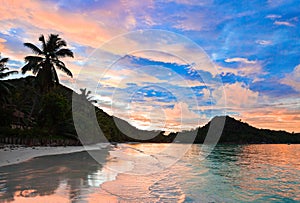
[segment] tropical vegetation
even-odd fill
[[[2,80],[18,72],[10,69],[6,66],[9,59],[0,57],[0,92],[1,96],[0,105],[0,142],[33,145],[77,145],[81,143],[88,144],[102,141],[119,142],[173,142],[178,133],[172,133],[167,136],[162,132],[154,132],[158,135],[145,140],[134,139],[129,137],[119,130],[114,121],[117,119],[119,123],[126,127],[126,134],[144,135],[150,132],[139,130],[125,121],[109,115],[99,108],[95,106],[97,102],[93,97],[90,91],[85,88],[80,89],[79,94],[68,88],[60,84],[56,68],[69,76],[73,77],[72,73],[61,59],[65,57],[74,57],[73,52],[67,48],[67,42],[55,34],[50,34],[47,39],[42,35],[38,38],[41,44],[41,48],[31,43],[24,43],[24,46],[30,48],[35,55],[30,55],[25,57],[26,64],[21,68],[21,72],[24,74],[31,70],[34,76],[28,76],[24,78]],[[226,120],[219,143],[237,143],[241,144],[256,143],[300,143],[300,134],[289,133],[282,131],[275,131],[264,129],[258,129],[247,124],[236,120],[230,117],[225,117]],[[73,120],[75,115],[80,122],[82,128],[88,127],[91,121],[90,112],[95,112],[96,123],[106,139],[99,140],[99,131],[95,128],[91,128],[91,133],[83,140],[78,137]],[[203,143],[209,130],[211,121],[207,125],[200,127],[194,131],[196,143]],[[181,133],[180,142],[187,142],[187,139],[191,132]],[[76,98],[77,105],[72,104],[72,98]],[[219,116],[213,119],[220,119]]]
[[[1,53],[0,56],[0,104],[1,106],[9,101],[7,101],[7,97],[10,93],[11,95],[10,89],[14,87],[8,82],[3,80],[4,79],[9,76],[13,74],[15,74],[19,72],[17,71],[10,71],[6,64],[9,60],[9,58],[1,58]]]
[[[28,71],[32,71],[33,75],[37,75],[37,80],[39,87],[40,85],[41,92],[48,92],[55,84],[59,84],[59,79],[57,73],[56,68],[62,71],[68,75],[68,76],[73,77],[72,73],[66,66],[64,62],[59,59],[66,57],[74,57],[73,53],[70,49],[66,48],[67,44],[66,41],[61,38],[56,34],[50,34],[46,41],[44,35],[39,36],[39,40],[42,44],[41,48],[31,43],[24,43],[24,46],[30,48],[35,55],[34,56],[30,55],[25,57],[26,65],[22,69],[22,73],[24,74]]]

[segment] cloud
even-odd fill
[[[241,65],[235,68],[220,66],[217,65],[216,67],[219,72],[221,75],[232,74],[243,77],[250,78],[254,81],[260,81],[262,76],[266,74],[266,72],[264,71],[262,66],[258,63],[259,64]]]
[[[185,5],[196,6],[200,6],[211,5],[213,2],[213,0],[204,0],[200,1],[196,0],[166,0],[166,2],[175,2],[177,4]]]
[[[263,76],[267,73],[264,71],[260,61],[254,60],[250,60],[246,58],[238,57],[234,57],[236,58],[229,58],[225,59],[226,64],[227,63],[238,63],[238,67],[228,67],[220,65],[217,65],[216,67],[218,71],[222,76],[226,76],[228,74],[232,74],[238,77],[243,77],[247,78],[252,79],[252,82],[256,81],[260,81]]]
[[[286,21],[275,21],[274,24],[277,25],[284,25],[285,26],[292,27],[295,25],[291,23]]]
[[[211,93],[209,89],[205,88],[203,89],[202,90],[203,96],[203,100],[207,100],[210,99],[211,95]]]
[[[177,24],[172,27],[185,31],[200,31],[207,28],[205,26],[202,22],[204,22],[201,20],[205,17],[204,16],[202,13],[196,12],[198,13],[194,13],[191,15],[187,15],[183,14],[181,20],[178,20],[178,24]]]
[[[240,62],[246,64],[256,64],[257,62],[258,61],[253,61],[246,59],[248,58],[243,58],[238,57],[234,58],[229,58],[225,59],[225,62],[229,62],[227,63],[234,62]]]
[[[140,128],[146,130],[164,130],[169,132],[172,131],[177,131],[188,130],[199,126],[201,119],[201,123],[204,124],[203,120],[207,121],[208,120],[205,116],[201,116],[195,112],[191,111],[187,103],[183,102],[176,102],[173,108],[166,108],[162,107],[162,106],[158,108],[146,103],[141,104],[133,103],[129,104],[131,110],[121,114],[124,119],[124,115],[129,116],[125,119],[131,123],[136,125]]]
[[[139,51],[131,53],[132,56],[136,57],[143,58],[154,61],[167,63],[171,63],[181,65],[188,65],[185,60],[179,57],[180,56],[173,55],[169,53],[165,53],[162,51],[158,51],[160,50],[154,51],[146,50],[144,51]]]
[[[105,73],[102,80],[100,80],[100,84],[111,87],[120,88],[126,88],[128,84],[129,83],[133,83],[139,86],[144,86],[145,83],[161,83],[166,81],[162,80],[161,80],[156,77],[150,75],[139,71],[128,69],[116,70],[110,69],[105,72]]]
[[[253,106],[257,103],[258,99],[259,93],[251,90],[245,84],[241,82],[235,82],[237,83],[229,84],[224,84],[224,86],[217,89],[212,92],[212,97],[217,100],[216,106],[221,106],[226,105],[226,107],[234,107],[238,108],[243,107],[248,107]],[[224,90],[225,94],[222,94]]]
[[[2,43],[6,42],[6,40],[2,38],[0,38],[0,43]]]
[[[268,0],[267,3],[268,3],[270,7],[278,7],[282,5],[282,4],[286,4],[287,1],[285,0]]]
[[[256,40],[256,43],[264,46],[271,45],[274,43],[270,40]]]
[[[88,14],[65,9],[57,4],[46,1],[41,2],[37,1],[26,0],[21,2],[15,1],[12,3],[4,3],[0,9],[1,14],[0,19],[2,21],[11,22],[6,25],[10,28],[19,27],[17,28],[23,28],[27,32],[25,37],[32,39],[37,39],[38,35],[46,31],[48,33],[49,31],[62,34],[67,41],[74,41],[82,45],[90,46],[96,48],[100,46],[104,42],[112,38],[112,37],[128,31],[135,28],[137,24],[136,18],[132,13],[131,9],[137,8],[143,5],[150,4],[148,3],[143,3],[135,4],[123,1],[110,4],[107,3],[104,7],[99,7],[95,6],[94,8],[90,9]]]
[[[266,18],[273,19],[281,18],[283,16],[274,14],[270,14],[266,16]]]
[[[0,38],[0,48],[1,52],[6,52],[7,54],[8,50],[7,52],[5,45],[6,40],[2,38]],[[3,54],[4,53],[2,53],[2,54]]]
[[[294,68],[294,69],[292,73],[286,74],[284,78],[280,81],[282,85],[283,84],[288,85],[292,87],[294,89],[300,93],[300,64],[298,65]]]
[[[190,110],[188,104],[183,102],[179,102],[174,105],[174,108],[170,109],[166,109],[164,110],[166,117],[166,123],[172,123],[172,126],[175,127],[175,126],[180,129],[182,130],[185,129],[189,129],[194,128],[194,127],[199,125],[200,119],[200,115]]]
[[[240,115],[236,116],[236,118],[239,118],[248,123],[256,127],[261,128],[267,128],[276,130],[280,130],[284,129],[290,132],[300,132],[300,124],[299,126],[300,118],[300,112],[298,107],[298,110],[290,110],[285,108],[275,107],[262,107],[264,108],[257,109],[253,109],[241,112]],[[298,102],[298,106],[299,108],[299,104]]]
[[[260,100],[264,100],[264,95],[268,95],[271,101],[282,97],[294,98],[299,91],[299,70],[298,66],[281,80],[274,82],[272,78],[278,78],[278,69],[284,67],[289,70],[299,54],[297,47],[298,35],[294,34],[295,28],[286,33],[284,28],[298,25],[298,19],[295,15],[297,3],[288,3],[284,0],[268,0],[269,6],[265,7],[259,7],[257,1],[250,4],[251,9],[246,11],[236,2],[217,3],[212,0],[199,1],[195,0],[141,1],[120,0],[102,1],[75,1],[71,3],[65,0],[55,1],[2,1],[0,21],[1,26],[0,37],[0,49],[3,56],[10,58],[14,67],[23,63],[24,56],[32,53],[23,47],[22,42],[32,42],[38,45],[38,38],[40,34],[58,33],[65,40],[75,53],[75,59],[68,59],[64,60],[73,73],[75,78],[80,77],[76,82],[78,86],[93,90],[97,87],[101,88],[101,97],[105,97],[102,105],[106,110],[110,108],[109,98],[111,98],[114,90],[123,91],[117,98],[113,98],[115,111],[122,114],[133,90],[155,85],[166,89],[172,92],[182,95],[185,99],[170,103],[170,98],[160,97],[147,101],[147,107],[136,107],[135,119],[140,121],[139,125],[144,125],[149,117],[145,116],[142,112],[152,112],[150,122],[156,120],[155,127],[159,127],[161,119],[159,111],[153,111],[152,105],[161,106],[163,111],[168,108],[167,114],[179,118],[179,107],[182,106],[182,111],[192,118],[196,117],[195,112],[187,109],[196,107],[190,101],[191,94],[197,94],[197,102],[203,102],[203,110],[214,109],[214,114],[218,114],[222,108],[222,100],[227,98],[221,94],[221,81],[214,85],[214,78],[220,73],[223,80],[231,84],[224,84],[228,102],[227,110],[245,117],[248,111],[248,116],[255,116],[255,110],[264,111],[259,106]],[[123,63],[121,67],[114,67],[105,74],[105,70],[118,60],[127,55],[159,62],[161,66],[154,66],[146,68],[149,64],[145,64]],[[273,55],[274,47],[268,45],[277,45],[290,48],[283,54],[286,60],[282,60],[283,52]],[[144,32],[145,28],[150,28],[175,31],[184,35],[180,37],[171,32]],[[72,86],[74,80],[59,73],[60,78],[64,85]],[[218,65],[214,66],[200,46],[210,55],[214,55]],[[268,111],[274,110],[274,116],[268,115],[270,119],[276,119],[276,112],[278,108],[269,107]],[[175,128],[180,126],[176,119],[168,118]],[[135,30],[145,35],[122,35]],[[257,114],[256,119],[267,125],[268,119],[258,119],[263,114]],[[205,81],[194,77],[197,72],[202,76],[209,78]],[[101,54],[94,56],[90,55],[97,47]],[[210,98],[217,102],[208,108]],[[279,111],[284,115],[289,113],[283,109]],[[184,126],[193,126],[193,120]],[[112,39],[113,43],[108,44],[102,44]],[[265,70],[271,71],[267,77]],[[247,15],[247,24],[243,21]],[[173,68],[162,68],[169,65]],[[115,36],[123,36],[116,40]],[[87,64],[83,62],[88,57]],[[162,92],[156,91],[157,96]],[[244,84],[250,84],[251,88]],[[179,104],[182,100],[185,104]]]

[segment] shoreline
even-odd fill
[[[11,165],[27,161],[33,158],[44,156],[53,155],[66,154],[80,152],[84,151],[104,149],[113,144],[107,143],[101,143],[92,145],[84,146],[26,146],[0,143],[0,167]],[[263,144],[267,145],[274,144],[281,144],[294,145],[298,143],[253,143],[249,144],[249,143],[245,144],[229,143],[218,143],[218,145],[258,145]],[[120,144],[146,144],[144,143],[132,143],[117,143]],[[171,143],[174,144],[186,144],[184,143]],[[172,144],[170,143],[160,143],[163,144]],[[160,144],[158,143],[150,143],[153,144]]]
[[[95,150],[104,149],[111,145],[108,143],[99,143],[99,144],[84,146],[63,146],[51,147],[37,146],[32,147],[13,145],[3,145],[3,148],[0,149],[0,167],[11,165],[27,161],[33,158],[44,156],[53,155],[66,154],[85,151],[91,150]]]

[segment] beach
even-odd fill
[[[117,147],[107,147],[100,145],[103,149],[99,150],[99,146],[89,146],[90,151],[77,147],[47,147],[25,148],[19,147],[10,151],[1,151],[1,159],[5,158],[10,162],[0,168],[0,202],[85,202],[242,202],[246,201],[255,202],[300,202],[300,197],[299,193],[300,183],[298,178],[300,173],[299,156],[299,145],[272,145],[268,144],[250,145],[218,145],[206,159],[199,161],[199,153],[203,145],[196,144],[192,145],[185,155],[167,169],[147,174],[137,174],[127,173],[128,166],[134,166],[137,171],[142,168],[138,166],[153,164],[155,160],[149,159],[140,160],[136,157],[143,157],[147,154],[151,153],[163,163],[165,159],[157,154],[162,144],[147,145],[143,144],[118,144]],[[97,161],[90,155],[99,155]]]
[[[53,147],[45,147],[39,146],[27,147],[15,145],[3,145],[0,150],[0,167],[15,164],[29,160],[36,157],[51,155],[66,154],[85,151],[92,150],[97,150],[106,148],[110,144],[106,143],[102,143],[100,144],[91,145],[85,146],[69,146],[63,147],[65,146]]]

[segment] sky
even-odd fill
[[[10,58],[8,68],[19,70],[24,64],[24,57],[32,54],[29,49],[23,46],[24,41],[39,45],[38,37],[41,35],[58,34],[67,41],[69,48],[75,53],[75,58],[63,58],[68,68],[74,73],[73,79],[59,72],[61,83],[74,89],[85,88],[91,90],[100,107],[110,114],[123,118],[138,128],[149,130],[181,131],[195,128],[204,125],[213,117],[219,115],[229,115],[260,128],[280,129],[300,133],[300,37],[299,28],[300,8],[297,0],[263,0],[241,1],[207,0],[200,1],[192,0],[139,1],[119,0],[104,1],[98,0],[75,0],[71,2],[66,0],[24,1],[1,1],[0,14],[0,48],[1,56]],[[23,75],[19,74],[13,77],[24,77],[29,74]]]

